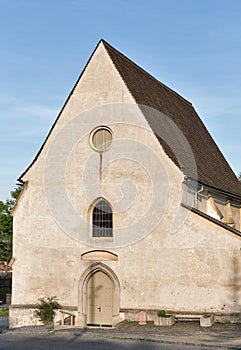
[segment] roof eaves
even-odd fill
[[[208,189],[209,189],[213,192],[215,192],[219,194],[221,194],[225,196],[230,197],[237,200],[241,201],[241,195],[236,194],[226,191],[223,190],[219,188],[212,186],[200,181],[196,181],[195,179],[190,178],[187,176],[185,177],[190,179],[189,180],[193,182],[193,183],[197,183],[204,186]]]
[[[18,204],[23,195],[26,190],[28,185],[28,181],[24,182],[24,184],[18,197],[11,212],[11,216],[13,217],[16,210],[18,206]]]

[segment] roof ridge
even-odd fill
[[[151,74],[141,67],[136,63],[122,53],[116,49],[103,39],[101,39],[98,44],[101,42],[103,43],[106,48],[106,46],[108,47],[115,52],[120,56],[129,62],[138,69],[141,70],[141,71],[155,82],[161,85],[172,93],[180,99],[186,102],[192,106],[192,103],[185,98],[169,87],[156,78]]]

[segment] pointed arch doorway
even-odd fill
[[[100,262],[90,265],[85,271],[80,279],[79,300],[78,310],[79,318],[78,324],[82,326],[86,325],[105,326],[113,326],[122,321],[120,314],[120,286],[118,278],[112,270],[106,265]]]
[[[100,270],[92,274],[87,283],[87,325],[104,326],[112,326],[113,309],[114,299],[114,283],[107,274]]]

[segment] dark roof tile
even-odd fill
[[[163,84],[115,49],[103,40],[102,41],[111,59],[137,104],[154,108],[155,110],[168,116],[181,131],[186,138],[192,150],[195,159],[197,170],[197,180],[202,183],[236,195],[241,196],[241,185],[237,178],[201,120],[194,109],[191,103]],[[167,155],[182,169],[181,158],[185,159],[187,165],[184,152],[178,157],[176,157],[179,145],[177,144],[170,148],[167,143],[160,135],[158,131],[158,124],[161,122],[158,113],[153,118],[143,107],[143,112],[150,125]],[[192,164],[182,171],[188,176],[195,178],[195,170]],[[174,138],[170,130],[169,140]]]

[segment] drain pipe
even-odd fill
[[[198,202],[198,194],[202,192],[204,190],[204,186],[202,185],[201,189],[196,192],[195,191],[194,200],[194,206],[197,210],[198,208],[198,204],[197,206]]]

